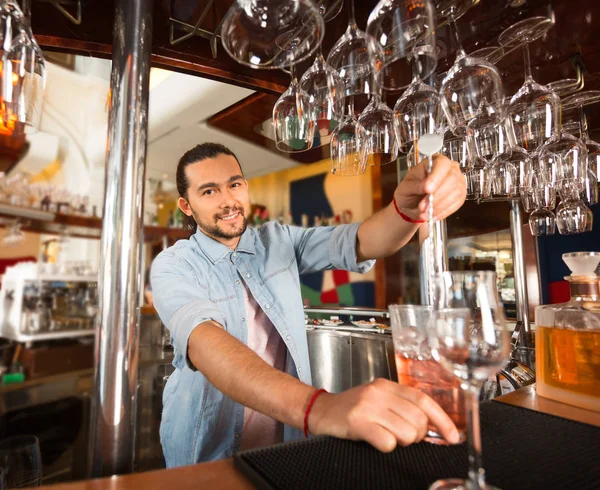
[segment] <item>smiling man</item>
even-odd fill
[[[434,195],[436,217],[441,220],[457,210],[464,202],[467,187],[457,164],[439,155],[429,177],[421,164],[412,169],[395,190],[394,202],[361,224],[306,229],[269,222],[258,230],[246,227],[250,206],[248,187],[238,160],[230,150],[220,144],[203,143],[184,154],[177,167],[178,206],[197,230],[189,240],[182,240],[159,254],[152,265],[151,280],[155,307],[171,334],[175,352],[175,370],[166,384],[160,436],[168,468],[229,457],[236,451],[295,439],[307,432],[367,441],[382,451],[391,451],[397,444],[406,445],[423,439],[431,422],[451,442],[458,442],[458,434],[451,420],[433,400],[417,390],[383,379],[337,394],[319,393],[312,387],[299,274],[332,268],[364,273],[372,267],[375,259],[392,255],[408,242],[427,215],[427,192]]]

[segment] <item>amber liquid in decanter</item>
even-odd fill
[[[540,306],[536,310],[536,392],[541,396],[589,410],[600,411],[600,278],[594,272],[600,260],[600,254],[579,252],[575,254],[566,254],[562,257],[573,271],[572,275],[566,278],[570,282],[571,300],[564,304]],[[588,261],[588,270],[581,270],[586,260]],[[569,260],[579,262],[572,264]],[[591,260],[595,256],[598,261]]]

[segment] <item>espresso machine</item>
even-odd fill
[[[15,341],[28,343],[37,341],[88,336],[93,335],[98,306],[97,275],[83,274],[72,269],[54,267],[54,264],[42,264],[27,262],[18,264],[7,269],[2,281],[0,292],[0,336]]]

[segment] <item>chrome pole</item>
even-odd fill
[[[523,229],[522,214],[519,200],[511,200],[510,223],[512,247],[515,289],[517,318],[517,328],[519,328],[519,345],[522,347],[529,347],[531,336],[531,331],[529,317],[528,298],[523,239]]]
[[[150,61],[152,34],[152,0],[116,0],[113,37],[113,47],[105,186],[105,196],[101,244],[102,248],[99,282],[99,317],[96,329],[95,350],[96,369],[90,433],[90,471],[92,478],[133,472],[139,333],[139,291],[142,275],[140,270],[143,229],[143,202],[149,87]]]
[[[429,236],[427,225],[422,225],[420,231],[421,238],[420,253],[420,266],[419,270],[420,274],[421,303],[424,305],[433,305],[433,299],[432,295],[433,287],[432,279],[436,273],[444,272],[448,270],[448,260],[447,231],[446,220],[435,221],[432,236]],[[434,255],[430,252],[432,244],[432,239],[434,246]]]

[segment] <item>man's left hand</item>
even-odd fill
[[[431,174],[427,176],[428,158],[426,158],[410,170],[396,189],[394,194],[397,205],[401,212],[413,219],[428,220],[429,195],[433,194],[434,214],[435,220],[442,220],[454,213],[461,207],[466,198],[466,180],[460,169],[459,164],[442,155],[433,155],[433,168]]]

